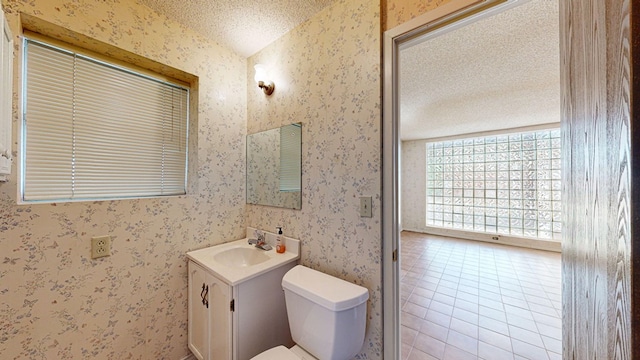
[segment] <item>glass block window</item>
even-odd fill
[[[427,143],[427,197],[426,226],[437,227],[488,233],[546,239],[561,239],[561,141],[559,128],[539,131],[507,134]]]

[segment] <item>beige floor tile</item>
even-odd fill
[[[512,348],[511,342],[511,338],[509,336],[486,329],[482,328],[479,328],[479,340],[485,343],[502,349],[511,352]]]
[[[509,351],[503,349],[480,341],[478,347],[478,358],[485,360],[514,360],[513,352]]]
[[[429,321],[424,321],[420,330],[420,332],[430,336],[444,342],[446,341],[448,335],[449,327],[440,325]]]
[[[512,339],[513,353],[530,360],[547,360],[549,359],[547,351],[543,348],[539,347],[533,345],[516,339]]]
[[[474,355],[477,355],[478,343],[477,337],[468,336],[453,330],[450,330],[447,339],[447,344],[454,346],[459,349],[463,350]]]
[[[436,339],[429,336],[425,334],[419,333],[413,347],[425,353],[440,359],[443,357],[444,353],[445,346],[445,342]]]
[[[478,326],[452,317],[450,325],[450,330],[456,331],[465,335],[473,337],[478,339]]]
[[[450,360],[483,359],[487,360],[546,359],[561,359],[562,342],[561,311],[560,255],[548,252],[406,232],[401,236],[401,273],[402,325],[401,332],[403,360]]]
[[[407,359],[410,360],[441,360],[441,359],[425,353],[413,347]]]
[[[454,346],[447,344],[445,348],[444,360],[473,360],[477,359],[477,356],[473,354],[467,352]]]

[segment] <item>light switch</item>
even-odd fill
[[[372,197],[360,197],[360,216],[363,217],[372,217]]]

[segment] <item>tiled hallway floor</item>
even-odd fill
[[[549,252],[407,232],[403,232],[401,240],[401,293],[402,315],[401,325],[402,359],[453,359],[457,360],[474,359],[498,360],[507,359],[561,359],[561,262],[559,253]]]

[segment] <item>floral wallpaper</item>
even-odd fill
[[[71,37],[57,32],[56,26],[72,30],[80,43],[85,36],[173,67],[198,77],[198,86],[193,93],[198,110],[190,160],[195,162],[189,180],[188,196],[147,199],[28,205],[16,205],[16,164],[9,183],[0,183],[0,359],[180,359],[189,355],[187,344],[187,264],[185,255],[188,251],[243,237],[245,233],[245,145],[246,123],[246,60],[226,49],[129,0],[1,0],[17,39],[20,32],[20,19],[36,18],[53,25],[48,27],[50,36]],[[112,256],[94,260],[90,258],[90,237],[107,234],[112,236]],[[18,159],[18,95],[14,99],[14,158]],[[20,70],[20,41],[16,41],[15,89],[17,94]]]
[[[387,0],[385,4],[383,23],[385,26],[384,31],[391,29],[421,15],[453,0]]]
[[[369,288],[367,335],[359,359],[382,359],[381,208],[381,54],[380,33],[447,1],[387,1],[381,12],[380,1],[340,0],[247,60],[131,0],[1,0],[17,40],[21,21],[41,20],[42,30],[50,35],[69,39],[98,51],[105,43],[197,76],[195,134],[191,140],[189,195],[150,199],[27,205],[16,205],[16,164],[9,182],[0,184],[0,353],[3,359],[178,359],[190,356],[187,347],[187,285],[186,252],[243,237],[247,225],[273,230],[278,224],[284,226],[285,235],[301,239],[303,264]],[[291,210],[245,204],[245,135],[295,122],[303,122],[303,210]],[[252,68],[255,63],[268,64],[277,89],[269,98],[254,86]],[[95,260],[90,259],[90,237],[107,234],[112,236],[112,256]],[[14,140],[18,134],[20,41],[16,42],[14,114]],[[373,218],[359,218],[359,196],[373,196]],[[13,141],[13,158],[19,158],[17,140]]]
[[[382,359],[381,210],[381,121],[380,2],[368,0],[342,0],[327,8],[250,58],[246,67],[251,71],[257,62],[267,66],[276,87],[275,92],[268,97],[258,89],[252,79],[248,79],[248,132],[252,133],[295,122],[302,122],[302,210],[292,210],[253,205],[247,205],[247,225],[270,230],[282,224],[285,235],[301,239],[301,263],[307,266],[361,285],[369,289],[367,333],[362,351],[357,357],[363,359]],[[363,218],[359,216],[359,196],[373,196],[373,218]]]

